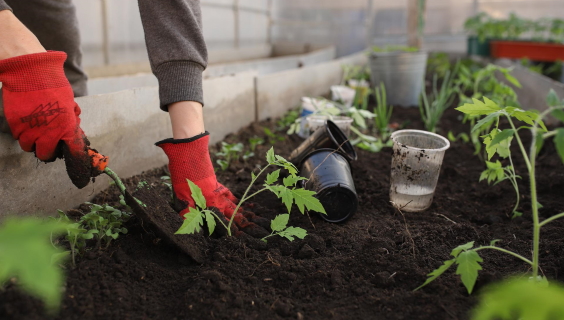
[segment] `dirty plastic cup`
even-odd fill
[[[345,106],[349,108],[353,106],[352,105],[354,101],[356,93],[356,90],[350,87],[346,86],[334,85],[335,86],[331,86],[332,100],[334,101],[338,101],[342,102]]]
[[[329,120],[329,121],[317,130],[290,153],[289,161],[299,168],[305,157],[313,151],[319,149],[327,148],[337,150],[349,160],[353,161],[357,159],[357,154],[353,146],[348,139],[348,138],[339,128],[335,123]]]
[[[358,205],[358,198],[352,177],[349,163],[345,157],[341,154],[332,149],[318,149],[308,154],[300,168],[300,175],[307,179],[303,185],[304,189],[315,191],[318,199],[324,207],[326,214],[320,214],[321,218],[329,222],[337,223],[345,221],[349,218],[357,211]]]
[[[353,120],[352,118],[344,116],[335,116],[315,115],[311,115],[306,118],[310,132],[314,132],[320,127],[324,126],[327,121],[329,120],[333,121],[346,136],[350,136],[350,130]]]
[[[307,117],[326,108],[331,108],[335,105],[325,100],[309,97],[302,97],[301,100],[300,127],[297,133],[300,137],[305,139],[310,136],[311,131],[308,126]]]
[[[449,141],[440,135],[425,131],[419,130],[400,130],[395,132],[390,136],[393,141],[393,149],[391,169],[390,192],[390,200],[395,207],[402,211],[411,212],[417,212],[425,210],[431,205],[445,151],[450,147]]]

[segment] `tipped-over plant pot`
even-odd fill
[[[371,74],[371,82],[373,86],[378,87],[382,81],[388,90],[387,95],[388,103],[395,106],[417,106],[424,83],[424,79],[428,54],[425,52],[403,52],[396,51],[392,52],[372,52],[369,57]]]
[[[318,129],[312,134],[290,154],[289,161],[298,167],[299,167],[306,156],[313,151],[324,148],[336,150],[342,154],[349,160],[357,160],[357,155],[355,150],[348,138],[333,121],[327,120],[326,124]]]
[[[305,189],[314,191],[318,194],[316,196],[323,205],[327,214],[319,214],[324,220],[335,223],[342,222],[348,219],[356,212],[358,205],[358,199],[350,169],[350,165],[346,158],[341,154],[332,149],[319,149],[308,154],[304,160],[300,170],[300,175],[306,178],[304,185]]]

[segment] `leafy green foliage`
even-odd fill
[[[270,129],[265,127],[263,130],[266,135],[270,145],[277,143],[275,142],[284,141],[285,139],[285,137],[277,134],[271,131]]]
[[[287,239],[292,242],[296,236],[298,239],[304,239],[307,235],[307,231],[303,228],[287,226],[289,220],[290,214],[280,214],[275,217],[271,222],[271,227],[272,231],[271,234],[261,239],[262,241],[266,242],[266,239],[274,235],[278,235]]]
[[[303,189],[298,187],[298,182],[306,179],[297,175],[297,168],[291,163],[282,157],[274,153],[274,149],[270,148],[266,155],[266,159],[268,163],[257,175],[251,173],[251,182],[234,211],[239,213],[239,209],[243,203],[252,197],[266,190],[269,190],[277,195],[286,206],[289,213],[294,203],[303,215],[305,209],[325,213],[323,206],[315,196],[315,192]],[[184,215],[185,220],[180,228],[175,234],[191,234],[200,232],[205,220],[207,224],[209,234],[212,234],[216,226],[216,220],[220,222],[227,230],[228,234],[231,235],[231,225],[235,215],[233,215],[228,225],[225,225],[222,220],[213,211],[206,209],[206,201],[202,193],[200,188],[191,181],[187,180],[193,198],[196,204],[196,208],[190,208],[188,212]],[[301,238],[305,237],[305,230],[300,228],[286,227],[279,230],[273,230],[273,234],[278,234],[291,240],[295,237]],[[265,181],[262,189],[248,196],[249,191],[258,178],[262,175],[269,166],[275,166],[280,168],[266,175]],[[278,183],[282,169],[286,170],[289,175],[283,179],[282,184]],[[278,226],[281,220],[274,225]]]
[[[428,96],[425,92],[422,92],[420,97],[419,108],[423,122],[424,122],[426,130],[431,132],[435,132],[437,127],[444,112],[453,103],[459,88],[454,79],[459,69],[460,63],[457,63],[452,72],[447,70],[439,90],[438,87],[438,76],[436,73],[433,78],[433,90],[432,94]]]
[[[501,162],[499,160],[495,162],[496,163],[492,162],[486,161],[487,169],[483,171],[481,175],[479,180],[480,182],[487,179],[487,181],[489,184],[496,181],[502,181],[505,175]]]
[[[0,283],[4,283],[11,278],[16,277],[18,285],[26,292],[41,299],[45,304],[48,310],[55,310],[60,306],[62,288],[64,281],[64,274],[60,267],[52,263],[65,254],[61,249],[52,245],[49,240],[50,236],[57,236],[65,232],[66,224],[61,222],[54,221],[44,222],[34,219],[11,219],[4,221],[0,227]]]
[[[119,234],[127,234],[128,230],[121,225],[132,215],[126,211],[122,211],[106,204],[101,205],[88,203],[91,207],[91,211],[82,217],[81,217],[80,222],[83,227],[88,230],[99,231],[91,233],[95,236],[93,238],[97,240],[97,246],[100,247],[103,239],[105,242],[105,247],[108,247],[111,242],[119,237]]]
[[[564,287],[556,282],[552,282],[547,286],[534,281],[527,280],[522,278],[512,278],[485,288],[483,293],[480,297],[480,301],[472,313],[472,319],[479,320],[511,320],[515,319],[528,320],[539,320],[564,319]]]
[[[457,266],[456,274],[461,276],[461,279],[469,294],[471,293],[477,279],[478,271],[482,269],[479,263],[483,261],[478,254],[476,250],[473,250],[474,243],[473,241],[459,246],[452,250],[451,255],[455,258],[453,259],[445,261],[440,267],[428,274],[428,278],[422,285],[414,290],[418,290],[433,281],[441,275],[453,265],[456,264]]]
[[[222,171],[227,170],[232,161],[235,161],[239,159],[239,157],[243,150],[243,144],[241,143],[229,144],[222,141],[221,143],[222,145],[221,150],[215,154],[217,157],[221,157],[224,159],[217,159],[216,162],[220,167]]]
[[[293,110],[288,111],[281,119],[277,121],[277,124],[278,130],[284,130],[293,124],[299,118],[300,114],[300,113],[297,109],[293,109]]]
[[[249,138],[249,146],[251,151],[254,152],[257,146],[260,145],[264,144],[264,139],[260,137],[256,136],[252,136],[254,137]]]
[[[374,91],[376,98],[376,106],[374,112],[376,116],[374,119],[374,124],[378,132],[381,141],[387,141],[390,135],[389,123],[393,110],[393,106],[391,105],[388,106],[387,99],[385,84],[381,81],[380,87],[376,87]]]

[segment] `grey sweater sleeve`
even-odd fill
[[[6,4],[4,0],[0,0],[0,11],[5,10],[11,10],[11,8]]]
[[[170,0],[166,1],[144,0],[138,0],[145,36],[146,43],[152,70],[159,82],[159,92],[161,109],[167,111],[169,104],[180,101],[196,101],[203,104],[202,73],[207,65],[207,49],[203,37],[200,4],[199,0]]]

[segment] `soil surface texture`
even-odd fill
[[[427,274],[447,260],[453,247],[472,241],[485,246],[492,240],[500,239],[497,245],[517,252],[529,258],[531,254],[532,226],[527,172],[517,149],[514,150],[514,160],[520,179],[522,217],[509,218],[516,198],[509,180],[493,186],[477,181],[486,165],[474,154],[473,145],[457,141],[446,152],[434,200],[430,208],[420,213],[401,213],[389,203],[391,148],[375,153],[358,150],[358,160],[352,163],[352,173],[359,199],[358,212],[344,223],[332,224],[324,221],[314,212],[304,215],[294,208],[288,225],[307,229],[306,239],[291,242],[274,235],[266,243],[246,235],[227,237],[223,235],[202,236],[198,238],[197,262],[181,250],[165,241],[135,215],[125,223],[129,233],[121,236],[105,250],[91,249],[80,257],[75,269],[66,266],[67,281],[60,313],[53,319],[467,319],[483,286],[511,275],[528,272],[528,266],[521,261],[504,253],[485,250],[479,252],[484,260],[473,295],[469,295],[452,268],[432,283],[417,292],[412,291],[424,282]],[[240,198],[251,180],[251,172],[266,164],[265,154],[272,144],[278,155],[287,157],[303,140],[277,130],[277,121],[264,121],[250,126],[226,139],[228,143],[241,142],[249,149],[249,137],[264,137],[265,143],[256,147],[255,156],[245,161],[235,161],[227,171],[217,171],[218,180]],[[537,161],[538,188],[541,220],[564,210],[564,169],[551,142],[546,144]],[[564,220],[543,227],[541,238],[540,266],[548,278],[564,282]],[[0,292],[0,319],[47,319],[41,302],[22,293],[12,284]],[[168,170],[163,167],[126,180],[127,189],[134,190],[139,181],[146,181],[162,199],[154,202],[161,206],[171,198],[170,191],[161,178]],[[265,192],[251,200],[245,208],[269,220],[286,211],[285,206],[272,194]],[[418,108],[395,108],[392,120],[404,128],[422,129]],[[469,130],[468,126],[460,123],[460,112],[448,109],[438,132],[445,136],[451,130],[455,133]],[[118,205],[118,190],[113,186],[97,196],[93,202]],[[265,127],[286,138],[267,137],[264,132]],[[68,213],[77,216],[88,211],[84,205]],[[211,147],[212,159],[219,148],[219,144]],[[164,207],[163,212],[173,212]]]

